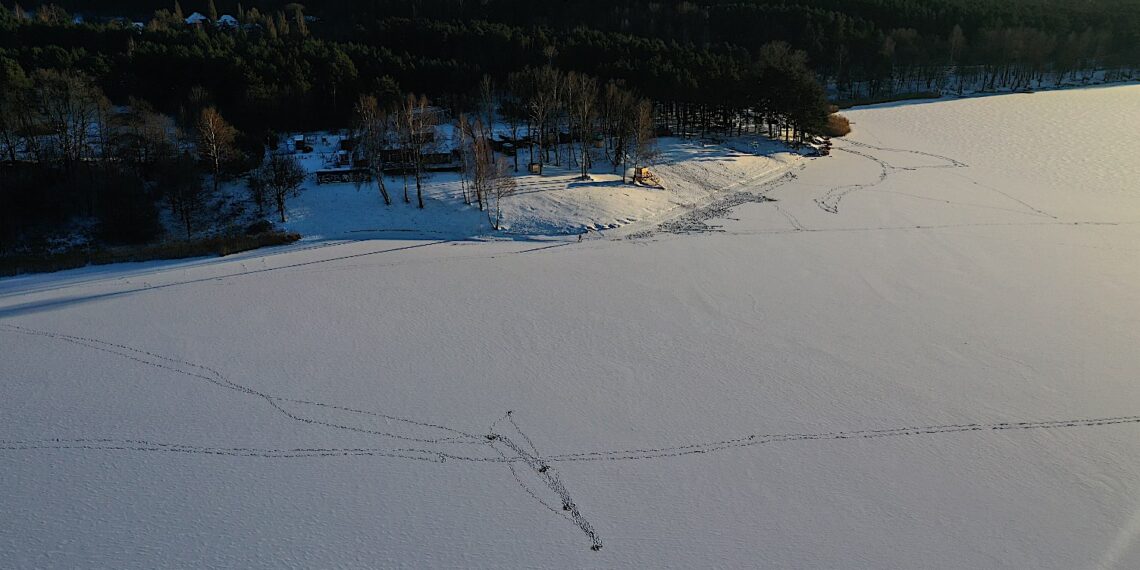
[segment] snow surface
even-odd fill
[[[856,131],[827,158],[799,162],[775,178],[720,162],[662,169],[667,187],[690,167],[722,172],[706,184],[719,192],[692,214],[663,216],[660,228],[544,241],[335,239],[211,260],[119,265],[0,281],[0,567],[518,567],[1134,568],[1140,565],[1140,351],[1140,160],[1140,87],[1130,86],[851,110]]]
[[[494,231],[485,214],[474,205],[464,205],[460,175],[452,172],[431,173],[424,187],[426,208],[415,208],[415,178],[407,176],[409,204],[404,203],[404,178],[387,175],[385,183],[394,203],[386,207],[375,182],[358,188],[352,183],[317,184],[311,176],[298,197],[289,199],[286,229],[302,234],[307,241],[377,237],[428,237],[458,239],[530,239],[540,237],[576,235],[592,231],[620,230],[621,235],[652,229],[663,222],[716,200],[730,189],[780,177],[802,161],[802,157],[776,141],[755,137],[742,137],[728,141],[729,145],[712,145],[672,138],[662,139],[651,170],[665,181],[664,189],[621,182],[623,177],[599,156],[588,180],[582,180],[579,168],[546,164],[543,175],[517,174],[517,194],[503,200],[503,231]],[[315,152],[294,154],[309,173],[329,167],[341,137],[332,133],[309,134]],[[451,129],[440,126],[438,136],[444,151],[450,150]],[[519,169],[526,170],[528,150],[520,149]]]

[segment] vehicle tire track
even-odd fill
[[[840,204],[845,197],[858,191],[879,186],[895,173],[900,172],[933,169],[943,169],[968,168],[967,164],[956,159],[921,151],[888,148],[847,140],[844,146],[835,146],[836,150],[862,157],[875,163],[881,168],[877,179],[870,183],[843,185],[829,190],[813,201],[825,212],[838,215]],[[886,161],[865,152],[854,150],[850,147],[916,155],[931,158],[945,162],[945,164],[924,166],[906,167],[895,166]]]

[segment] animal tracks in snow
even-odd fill
[[[141,439],[122,439],[87,437],[8,440],[0,439],[0,452],[29,452],[38,450],[161,453],[285,460],[295,459],[368,457],[436,463],[483,464],[504,464],[523,492],[551,513],[570,522],[589,540],[591,550],[602,549],[602,539],[570,493],[557,468],[558,463],[581,462],[661,460],[783,443],[925,437],[953,434],[1005,432],[1086,428],[1140,423],[1140,415],[1035,421],[1013,421],[912,426],[813,433],[758,433],[717,440],[680,445],[610,450],[590,450],[548,455],[542,454],[531,437],[522,430],[512,410],[507,412],[482,433],[389,414],[275,395],[235,382],[214,368],[113,342],[4,324],[0,326],[0,332],[66,343],[114,355],[139,364],[202,381],[246,397],[265,401],[273,410],[298,423],[321,429],[360,434],[401,443],[390,447],[257,448],[189,445]]]

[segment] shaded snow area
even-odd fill
[[[734,188],[744,188],[762,179],[777,177],[804,160],[781,143],[757,137],[743,137],[715,145],[672,138],[659,140],[659,154],[651,170],[661,180],[663,188],[622,182],[621,173],[599,156],[588,180],[582,180],[580,169],[547,164],[542,175],[518,174],[516,194],[503,200],[503,231],[493,231],[486,215],[474,205],[464,205],[462,183],[457,172],[430,173],[424,186],[426,206],[422,211],[415,207],[415,178],[408,175],[408,195],[412,204],[404,203],[404,179],[399,176],[387,176],[385,184],[395,203],[387,207],[375,182],[359,188],[349,182],[318,185],[311,176],[299,197],[289,200],[289,219],[284,228],[302,234],[306,240],[412,237],[430,237],[496,239],[547,238],[600,231],[619,230],[621,235],[655,228],[660,223],[717,200]],[[315,152],[295,155],[311,173],[326,167],[339,138],[334,134],[313,135]],[[526,170],[526,149],[521,150],[520,169]]]
[[[335,239],[211,260],[111,266],[0,281],[0,567],[352,567],[1133,568],[1140,567],[1140,168],[1140,116],[1140,87],[1132,86],[882,107],[849,112],[856,129],[828,158],[728,168],[723,151],[679,146],[694,159],[660,167],[667,186],[716,188],[717,196],[671,198],[694,206],[665,215],[665,203],[622,202],[619,216],[598,196],[596,224],[636,217],[623,231],[587,239],[511,240]],[[532,194],[534,212],[512,226],[557,227],[547,216],[578,191],[564,186]]]

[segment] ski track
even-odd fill
[[[23,452],[42,450],[163,453],[272,459],[293,459],[370,457],[438,463],[450,460],[462,463],[504,463],[521,489],[541,506],[574,525],[589,539],[591,550],[601,550],[603,543],[595,529],[582,513],[552,463],[659,460],[781,443],[876,439],[1012,431],[1052,430],[1140,424],[1140,415],[1032,421],[1014,421],[913,426],[814,433],[751,434],[733,438],[671,446],[608,450],[595,450],[547,455],[541,454],[532,439],[519,427],[512,410],[493,422],[485,435],[469,432],[435,423],[326,403],[276,396],[232,381],[214,368],[103,340],[33,329],[11,324],[0,324],[0,332],[64,342],[117,356],[140,364],[189,377],[269,403],[273,410],[300,424],[410,442],[418,447],[382,448],[268,448],[200,446],[147,440],[87,437],[19,440],[0,440],[0,451]],[[341,422],[321,420],[290,408],[311,406],[327,413],[377,418],[393,422],[408,432],[371,430]],[[436,432],[440,437],[416,436],[414,432]],[[526,477],[541,482],[542,490],[526,482]]]

